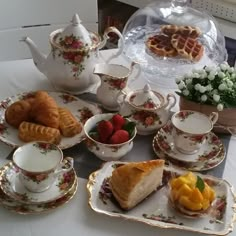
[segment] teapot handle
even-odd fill
[[[100,45],[99,44],[98,50],[102,48],[106,45],[107,40],[110,38],[108,34],[112,32],[113,33],[114,33],[118,36],[120,40],[119,44],[119,48],[117,52],[113,54],[108,59],[104,59],[100,53],[100,57],[104,60],[102,61],[105,61],[105,63],[108,63],[113,59],[117,57],[122,54],[124,46],[124,40],[123,36],[119,30],[115,27],[111,26],[112,27],[108,27],[105,31],[103,36],[103,40]]]
[[[167,108],[169,112],[171,109],[172,108],[175,106],[176,102],[177,101],[175,96],[173,94],[169,93],[167,96],[167,102],[168,100],[167,105],[167,107],[170,103],[172,98],[173,99],[173,103]]]

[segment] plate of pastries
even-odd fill
[[[166,25],[162,25],[159,32],[148,36],[146,42],[146,48],[150,51],[152,55],[160,57],[176,58],[180,58],[188,60],[192,62],[198,62],[202,57],[204,52],[204,48],[202,44],[199,40],[199,38],[201,35],[201,31],[198,27],[188,26]]]
[[[98,170],[90,175],[87,185],[87,189],[89,194],[89,205],[95,212],[105,214],[112,217],[117,217],[125,219],[144,223],[162,228],[171,228],[213,235],[225,235],[232,231],[232,227],[235,215],[233,207],[235,204],[235,199],[232,187],[226,180],[220,179],[213,176],[200,174],[201,173],[186,171],[169,166],[166,166],[164,160],[153,160],[137,162],[107,162]]]
[[[76,97],[66,93],[42,91],[35,91],[33,92],[26,92],[7,98],[0,102],[0,140],[5,143],[13,147],[17,147],[22,145],[25,143],[33,141],[44,141],[56,144],[62,149],[68,148],[84,140],[83,125],[87,119],[96,114],[101,113],[101,110],[95,105],[81,100]]]

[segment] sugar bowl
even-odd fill
[[[143,89],[127,92],[124,90],[118,98],[118,102],[120,106],[119,113],[123,116],[125,116],[136,123],[137,133],[141,135],[146,135],[154,133],[159,129],[166,124],[170,117],[170,111],[172,107],[176,105],[176,98],[173,94],[169,94],[165,97],[157,91],[152,90],[149,84],[146,84]]]

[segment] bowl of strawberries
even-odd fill
[[[133,145],[133,140],[135,137],[137,132],[135,123],[124,117],[118,114],[110,113],[106,113],[100,114],[95,115],[88,119],[84,125],[84,132],[86,136],[86,145],[89,151],[93,153],[99,158],[105,161],[113,161],[118,160],[125,155],[132,149]]]

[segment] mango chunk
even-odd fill
[[[202,209],[202,205],[199,201],[199,203],[192,202],[187,196],[181,196],[179,199],[179,203],[186,208],[193,211],[197,211]]]

